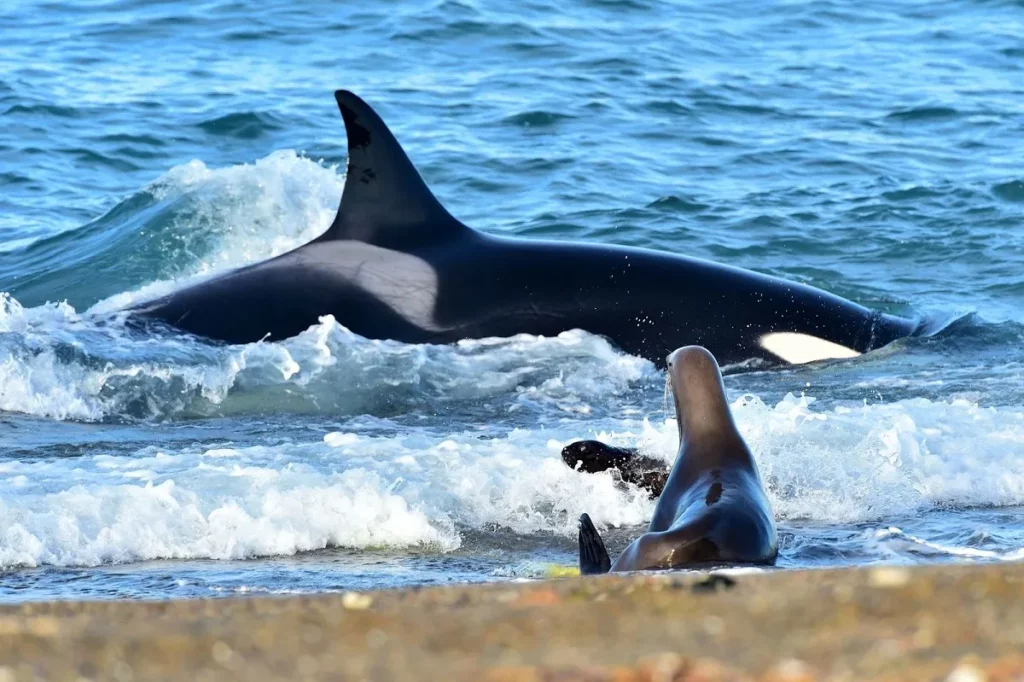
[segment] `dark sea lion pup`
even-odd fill
[[[562,459],[572,470],[590,473],[597,473],[609,470],[615,470],[623,482],[636,485],[649,491],[652,497],[659,497],[671,471],[663,461],[639,454],[636,449],[614,447],[595,440],[575,441],[564,447],[561,452]]]
[[[763,489],[755,461],[735,425],[726,397],[718,364],[710,352],[700,346],[688,346],[677,350],[668,357],[668,373],[675,401],[680,440],[678,455],[657,504],[647,532],[632,543],[612,565],[603,542],[587,513],[580,518],[579,545],[581,574],[594,574],[603,572],[678,568],[703,564],[774,564],[777,554],[777,539],[773,513]]]

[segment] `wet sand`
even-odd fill
[[[737,574],[728,578],[696,574],[638,575],[281,598],[244,598],[164,602],[53,602],[0,607],[0,682],[40,679],[188,680],[349,679],[388,680],[763,680],[943,680],[965,682],[1024,680],[1024,564],[900,568],[892,567]]]

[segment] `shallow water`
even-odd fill
[[[926,318],[945,329],[933,337],[905,340],[854,361],[726,376],[737,419],[758,459],[783,534],[779,567],[904,562],[1019,560],[1024,554],[1024,247],[1024,73],[1024,7],[1012,2],[878,3],[677,3],[634,0],[504,3],[342,3],[16,2],[0,7],[0,292],[0,553],[0,599],[186,597],[542,577],[552,564],[575,564],[575,518],[587,510],[618,549],[647,522],[654,504],[640,491],[566,470],[557,455],[563,443],[596,436],[671,460],[676,444],[660,371],[583,332],[419,347],[360,339],[329,318],[288,342],[216,347],[184,337],[144,337],[94,316],[305,243],[331,223],[344,178],[344,131],[330,92],[349,87],[378,108],[438,196],[456,216],[483,232],[648,246],[703,257],[803,281],[884,310]]]

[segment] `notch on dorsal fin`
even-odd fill
[[[334,93],[346,127],[349,154],[347,175],[337,216],[329,229],[314,241],[355,240],[397,250],[406,250],[455,237],[469,229],[449,214],[428,188],[396,139],[376,112],[355,94],[340,89]]]

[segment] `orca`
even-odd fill
[[[442,344],[469,338],[504,337],[525,333],[550,337],[575,328],[605,337],[624,352],[646,358],[662,368],[669,352],[683,345],[702,344],[725,364],[757,359],[771,365],[791,365],[827,359],[856,357],[916,331],[912,320],[878,312],[810,286],[697,258],[646,249],[600,244],[508,238],[476,232],[451,215],[431,192],[394,136],[374,109],[353,93],[340,89],[335,95],[346,129],[349,154],[345,185],[335,220],[323,235],[287,253],[184,288],[131,309],[131,320],[153,320],[201,337],[233,344],[291,338],[329,315],[352,332],[370,339],[389,339],[412,344]]]

